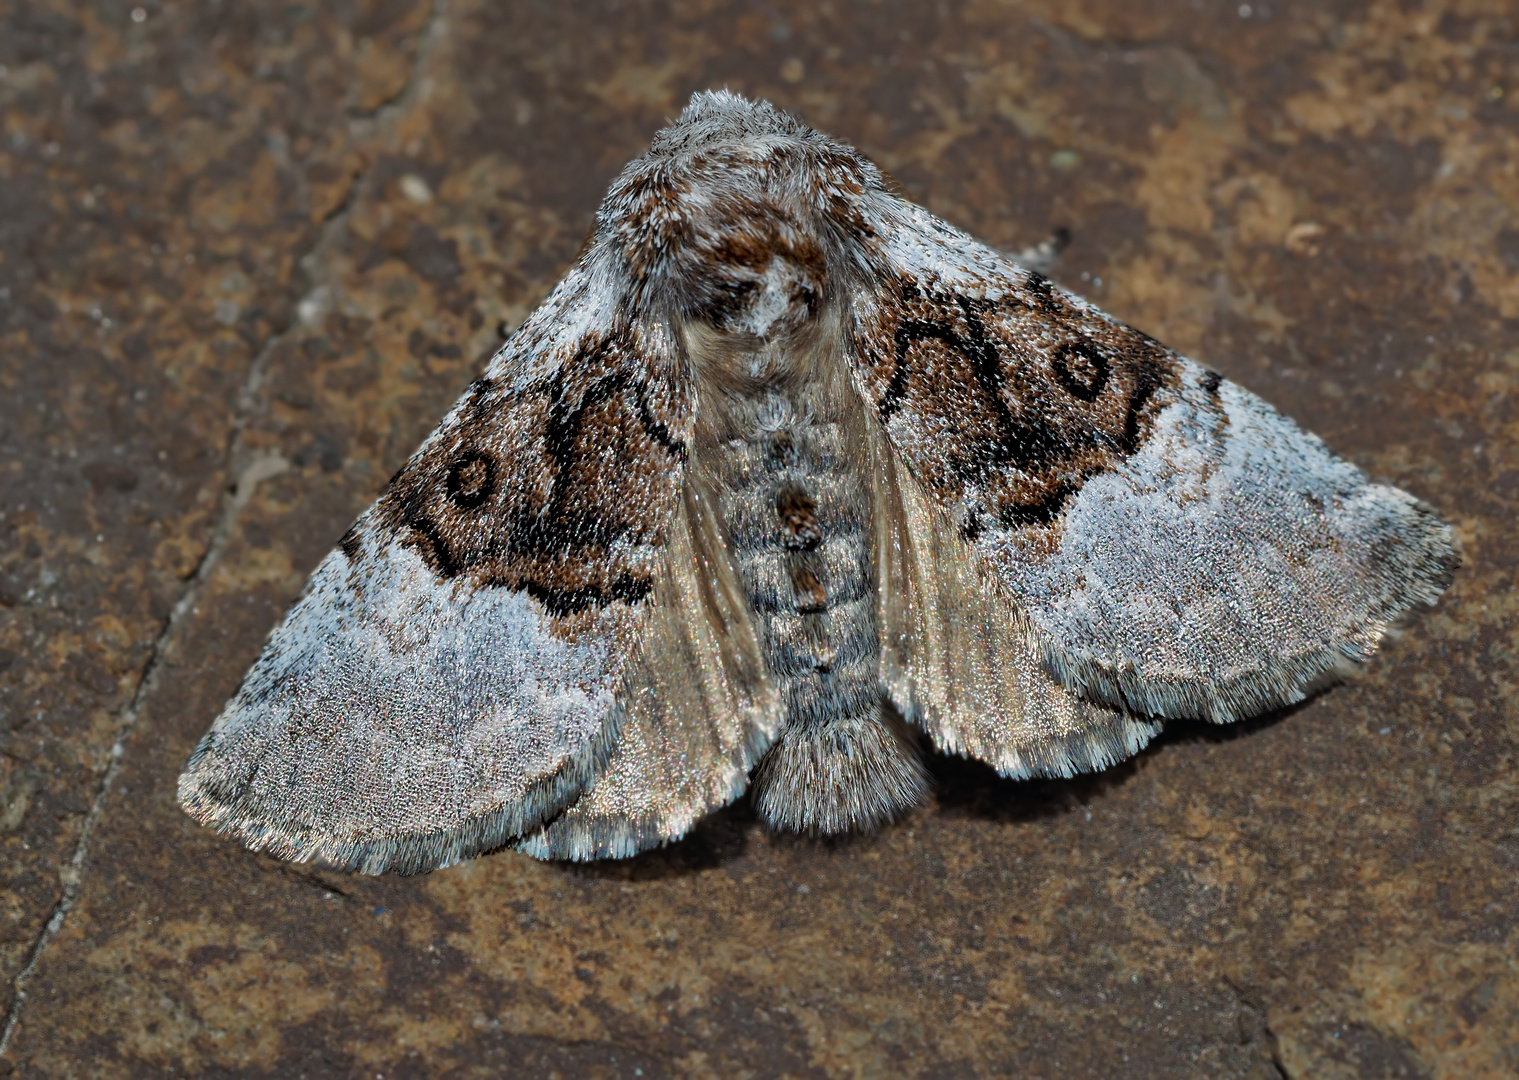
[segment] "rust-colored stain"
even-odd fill
[[[1519,14],[1494,0],[870,2],[531,3],[92,4],[39,0],[0,13],[0,500],[0,1003],[16,1021],[0,1072],[24,1076],[585,1076],[1495,1077],[1519,1074],[1519,778],[1519,602],[1515,588],[1519,483]],[[882,835],[826,845],[766,835],[742,804],[711,819],[683,844],[621,864],[567,869],[504,852],[422,878],[351,878],[259,858],[192,825],[173,802],[176,772],[308,572],[573,257],[607,181],[693,90],[723,85],[772,100],[866,151],[936,214],[1010,249],[1071,229],[1054,277],[1261,394],[1374,474],[1430,500],[1458,526],[1467,559],[1453,589],[1359,681],[1284,715],[1229,730],[1180,723],[1135,761],[1093,779],[1017,784],[960,760],[937,759],[934,802]]]

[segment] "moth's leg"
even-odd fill
[[[1071,233],[1065,226],[1059,226],[1051,234],[1036,244],[1009,254],[1011,260],[1027,268],[1045,274],[1049,273],[1060,255],[1071,242]]]

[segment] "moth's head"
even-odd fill
[[[803,140],[810,138],[827,142],[832,142],[795,117],[762,100],[754,101],[725,90],[695,92],[678,119],[654,135],[648,157],[672,158],[697,151],[712,144],[740,142],[748,138],[776,137]]]
[[[880,173],[851,148],[831,140],[770,105],[722,91],[697,94],[677,122],[657,134],[647,155],[630,164],[613,185],[598,215],[598,231],[625,263],[637,306],[661,306],[674,316],[702,321],[723,332],[770,339],[793,332],[813,319],[829,294],[831,278],[849,257],[841,248],[858,231],[840,227],[840,215],[858,214],[855,202],[882,186]]]

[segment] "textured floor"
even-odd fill
[[[1519,704],[1519,540],[1519,11],[1505,1],[1073,0],[962,3],[536,2],[130,3],[0,0],[0,1008],[8,1016],[0,1076],[562,1076],[1491,1077],[1519,1075]],[[1274,402],[1370,471],[1435,503],[1456,523],[1468,555],[1453,591],[1355,683],[1287,714],[1224,731],[1180,724],[1135,761],[1095,779],[1015,785],[962,761],[935,760],[938,798],[903,825],[869,839],[824,845],[769,837],[739,805],[675,848],[605,868],[569,869],[503,853],[423,878],[356,879],[256,858],[193,826],[173,803],[176,772],[310,569],[574,255],[606,182],[693,89],[722,85],[769,97],[868,152],[926,206],[993,243],[1018,248],[1066,225],[1074,237],[1054,276]]]

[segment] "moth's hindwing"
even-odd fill
[[[1401,490],[1376,484],[1255,396],[1163,347],[909,204],[884,193],[874,197],[868,254],[875,281],[855,304],[851,355],[856,383],[911,475],[1026,615],[1056,678],[1084,695],[1140,714],[1226,721],[1295,701],[1370,655],[1386,632],[1415,604],[1435,602],[1458,562],[1453,534],[1431,509]]]
[[[190,760],[180,781],[180,801],[194,817],[261,850],[368,872],[425,870],[458,861],[534,829],[577,795],[610,754],[617,737],[616,697],[626,666],[643,641],[664,567],[692,421],[692,403],[664,328],[619,318],[615,286],[598,273],[592,252],[530,319],[325,560]]]
[[[768,671],[744,593],[723,538],[713,499],[689,473],[680,511],[670,529],[669,552],[655,590],[649,624],[626,675],[617,703],[622,715],[622,736],[608,763],[578,800],[519,847],[536,857],[579,859],[622,857],[683,836],[699,818],[743,794],[750,772],[778,733],[786,710]]]
[[[879,589],[882,685],[901,713],[928,732],[938,750],[980,758],[1006,777],[1063,776],[1106,767],[1135,754],[1159,731],[1159,725],[1081,698],[1055,681],[1047,671],[1036,635],[993,574],[895,458],[882,432],[876,431],[870,445]]]

